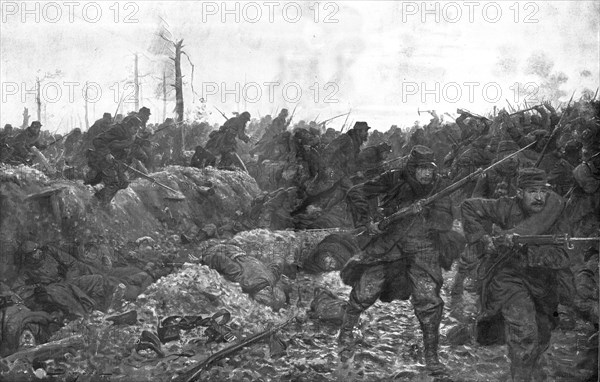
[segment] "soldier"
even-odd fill
[[[267,265],[258,259],[245,253],[242,249],[235,245],[219,244],[207,250],[202,259],[202,263],[217,271],[229,280],[240,284],[242,291],[250,295],[253,299],[262,304],[270,307],[275,311],[280,310],[285,305],[288,298],[286,295],[285,288],[281,281],[281,276],[283,268],[282,264],[272,263]]]
[[[217,158],[211,153],[202,147],[201,145],[196,146],[194,155],[192,156],[190,166],[195,167],[201,169],[210,166],[215,167]]]
[[[553,185],[557,193],[562,196],[565,196],[574,185],[575,181],[573,175],[573,171],[579,164],[581,159],[580,154],[582,146],[581,143],[575,140],[568,140],[561,151],[561,157],[555,164],[552,169],[548,173],[549,179],[549,183]]]
[[[145,128],[151,114],[150,109],[146,107],[141,107],[138,112],[133,112],[123,119],[123,122],[127,123],[129,118],[136,117],[140,119],[142,123],[142,127]]]
[[[443,283],[440,258],[440,239],[452,229],[451,201],[447,196],[426,207],[422,207],[418,200],[435,193],[442,185],[437,176],[433,150],[417,144],[412,150],[405,168],[387,171],[378,177],[350,189],[348,196],[355,224],[374,234],[365,242],[361,243],[362,253],[357,261],[350,261],[341,272],[342,280],[352,288],[338,339],[341,346],[351,343],[353,329],[358,322],[360,314],[377,301],[390,302],[397,299],[406,300],[410,298],[423,333],[425,362],[432,372],[443,372],[444,368],[438,358],[439,327],[444,303],[440,296],[440,290]],[[380,197],[383,213],[386,217],[400,209],[412,205],[415,214],[392,224],[382,232],[370,221],[376,214],[369,210],[368,199]]]
[[[81,143],[82,137],[82,133],[80,128],[74,128],[68,135],[64,142],[64,147],[65,149],[64,154],[66,158],[71,158],[77,152]]]
[[[38,121],[33,121],[30,126],[16,136],[12,141],[11,147],[13,151],[12,152],[11,160],[22,163],[29,163],[31,159],[31,148],[35,147],[43,151],[47,146],[41,143],[40,142],[40,132],[42,124]]]
[[[481,311],[478,317],[478,341],[483,344],[497,344],[505,340],[508,347],[508,355],[511,361],[511,374],[514,381],[545,380],[539,361],[548,347],[552,330],[555,325],[555,314],[559,299],[559,280],[563,280],[561,286],[573,291],[572,278],[568,276],[569,258],[562,246],[546,245],[531,245],[523,246],[513,245],[513,235],[536,235],[556,233],[560,215],[565,205],[564,200],[550,190],[545,171],[533,168],[519,170],[517,196],[497,199],[469,199],[462,203],[463,227],[469,243],[481,242],[486,251],[479,269],[482,284],[480,294]],[[497,225],[497,237],[493,239],[484,227],[487,222]],[[566,285],[563,281],[570,281],[572,285]]]
[[[272,157],[273,152],[272,151],[276,137],[280,135],[285,132],[289,123],[286,122],[288,115],[288,110],[283,108],[277,117],[273,120],[271,124],[266,130],[260,139],[256,144],[255,147],[250,150],[251,157],[257,153],[262,153],[264,157],[268,158]]]
[[[88,163],[90,170],[86,176],[84,184],[95,185],[103,182],[105,187],[95,194],[102,204],[108,205],[119,190],[127,188],[129,183],[126,175],[125,168],[121,162],[127,160],[138,130],[142,126],[142,121],[136,117],[132,117],[125,121],[115,125],[105,132],[96,137],[93,142],[94,148],[90,153],[88,159]]]
[[[0,133],[0,162],[4,162],[9,156],[11,152],[10,145],[9,147],[9,142],[13,134],[13,126],[10,124],[6,124],[3,129]]]
[[[94,123],[88,130],[85,138],[86,142],[89,142],[89,147],[93,146],[91,143],[94,138],[108,129],[112,123],[112,118],[111,114],[107,112],[103,114],[103,117],[94,122]]]
[[[250,113],[246,111],[237,116],[229,119],[222,125],[218,131],[215,131],[210,134],[209,139],[204,148],[216,156],[220,156],[219,167],[227,167],[237,163],[242,166],[236,152],[237,148],[236,138],[248,143],[250,139],[245,132],[246,123],[251,119]]]
[[[0,132],[0,140],[3,139],[5,139],[12,136],[14,132],[13,126],[10,124],[6,124],[2,132]]]
[[[478,180],[473,191],[472,197],[491,198],[497,198],[503,196],[514,196],[516,192],[516,183],[517,171],[520,164],[520,160],[517,153],[517,157],[513,157],[502,163],[486,174]],[[509,140],[499,142],[497,153],[496,161],[501,160],[507,156],[518,151],[520,149],[516,142]]]
[[[358,171],[359,165],[359,155],[361,146],[368,140],[368,131],[370,128],[366,122],[356,122],[353,128],[346,133],[342,134],[329,144],[325,149],[324,156],[325,165],[329,166],[333,173],[333,181],[340,181],[347,184],[349,176],[355,175]]]

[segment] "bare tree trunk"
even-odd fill
[[[138,55],[137,53],[133,56],[135,57],[134,62],[134,87],[135,107],[135,111],[139,111],[139,83],[138,62]]]
[[[23,122],[21,127],[23,128],[23,129],[28,127],[29,125],[29,120],[30,116],[28,113],[28,108],[26,107],[24,107],[23,116]]]
[[[179,40],[175,45],[176,51],[174,60],[175,66],[175,75],[176,109],[176,116],[177,122],[182,122],[184,114],[184,105],[182,84],[181,61],[181,54],[183,46],[183,40]],[[183,124],[179,124],[180,132],[178,139],[175,140],[174,145],[174,155],[177,161],[181,161],[183,157],[184,145],[184,128]]]
[[[176,102],[176,114],[177,122],[183,121],[184,109],[184,104],[182,86],[181,61],[181,50],[183,47],[183,40],[181,40],[175,44],[176,51],[175,56],[175,80]]]

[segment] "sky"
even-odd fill
[[[122,98],[122,112],[133,110],[134,57],[137,53],[141,104],[152,109],[151,123],[174,115],[172,44],[157,36],[160,30],[171,41],[184,40],[182,64],[186,118],[193,119],[204,106],[211,124],[224,121],[216,107],[229,116],[247,109],[256,118],[284,108],[296,109],[295,120],[323,120],[351,110],[350,117],[333,120],[331,127],[340,128],[344,122],[367,121],[371,127],[385,132],[392,124],[408,128],[417,120],[425,124],[430,117],[418,111],[431,110],[456,116],[457,107],[483,114],[498,108],[520,107],[550,100],[555,106],[587,91],[595,92],[600,83],[599,29],[600,5],[599,1],[513,1],[479,2],[347,1],[295,2],[261,1],[253,2],[171,1],[43,2],[1,1],[0,46],[0,74],[2,85],[0,124],[21,125],[24,106],[28,108],[32,120],[38,119],[35,97],[36,78],[40,79],[42,106],[40,118],[46,129],[65,133],[74,127],[85,127],[84,88],[88,82],[88,119],[90,124],[105,112],[115,113]],[[161,89],[163,72],[167,75],[169,92],[164,113]]]

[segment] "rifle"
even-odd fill
[[[115,123],[117,114],[120,106],[124,98],[126,92],[123,92],[123,94],[121,96],[118,104],[112,119],[112,122]]]
[[[294,316],[283,323],[279,325],[253,335],[241,342],[225,348],[209,357],[200,363],[172,380],[172,382],[191,382],[197,379],[203,371],[216,362],[233,354],[243,348],[268,338],[276,332],[288,325],[296,317]]]
[[[560,128],[562,123],[563,119],[568,112],[568,109],[575,93],[575,91],[574,91],[571,97],[558,122],[552,131],[542,150],[540,154],[540,156],[536,162],[534,168],[538,168],[542,161],[546,153],[548,148],[554,137]]]
[[[567,233],[563,234],[545,235],[519,235],[515,234],[512,239],[513,244],[526,245],[530,244],[535,245],[565,245],[569,249],[574,249],[574,242],[600,241],[600,237],[572,237]]]
[[[154,178],[132,167],[121,161],[115,160],[118,163],[140,176],[165,189],[173,193],[173,195],[169,196],[168,199],[180,200],[184,200],[185,196],[181,192],[167,186],[159,182]]]
[[[468,116],[478,119],[490,121],[487,117],[479,115],[475,113],[473,113],[465,109],[457,109],[457,112],[460,114],[465,114]]]
[[[292,114],[290,118],[287,122],[285,126],[286,128],[287,130],[287,128],[290,124],[294,116],[297,106],[298,105],[296,105],[293,110]]]
[[[72,131],[58,139],[55,140],[47,145],[43,150],[45,150],[49,147],[61,141],[75,132],[74,128]]]
[[[215,106],[212,106],[218,111],[219,111],[220,114],[224,117],[226,121],[229,119],[222,111]]]
[[[514,113],[515,111],[514,107],[512,106],[508,100],[509,99],[505,99],[511,111]]]
[[[443,197],[446,197],[481,175],[496,167],[500,164],[515,156],[521,152],[533,146],[537,142],[533,142],[528,145],[484,169],[479,169],[435,194],[417,202],[421,207],[426,206],[434,202]],[[378,228],[383,231],[393,223],[417,212],[413,207],[415,205],[411,205],[402,209],[383,219],[378,224]]]
[[[538,106],[542,106],[540,105],[532,107],[526,109],[520,110],[513,113],[509,114],[509,116],[513,116],[519,114],[521,114],[528,111],[536,109]]]
[[[179,121],[181,122],[172,123],[164,126],[158,129],[152,133],[152,136],[154,136],[160,132],[168,128],[176,126],[185,122],[183,121]]]
[[[346,118],[344,123],[340,131],[340,133],[343,132],[349,117],[349,116],[351,112],[351,108],[350,111],[346,114]]]

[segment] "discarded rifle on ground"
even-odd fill
[[[294,320],[297,316],[293,316],[282,324],[273,327],[262,332],[260,332],[246,339],[241,342],[225,348],[209,357],[198,365],[195,366],[172,380],[172,382],[190,382],[195,380],[199,377],[203,370],[207,369],[216,362],[222,359],[230,356],[243,348],[268,338],[286,326]]]

